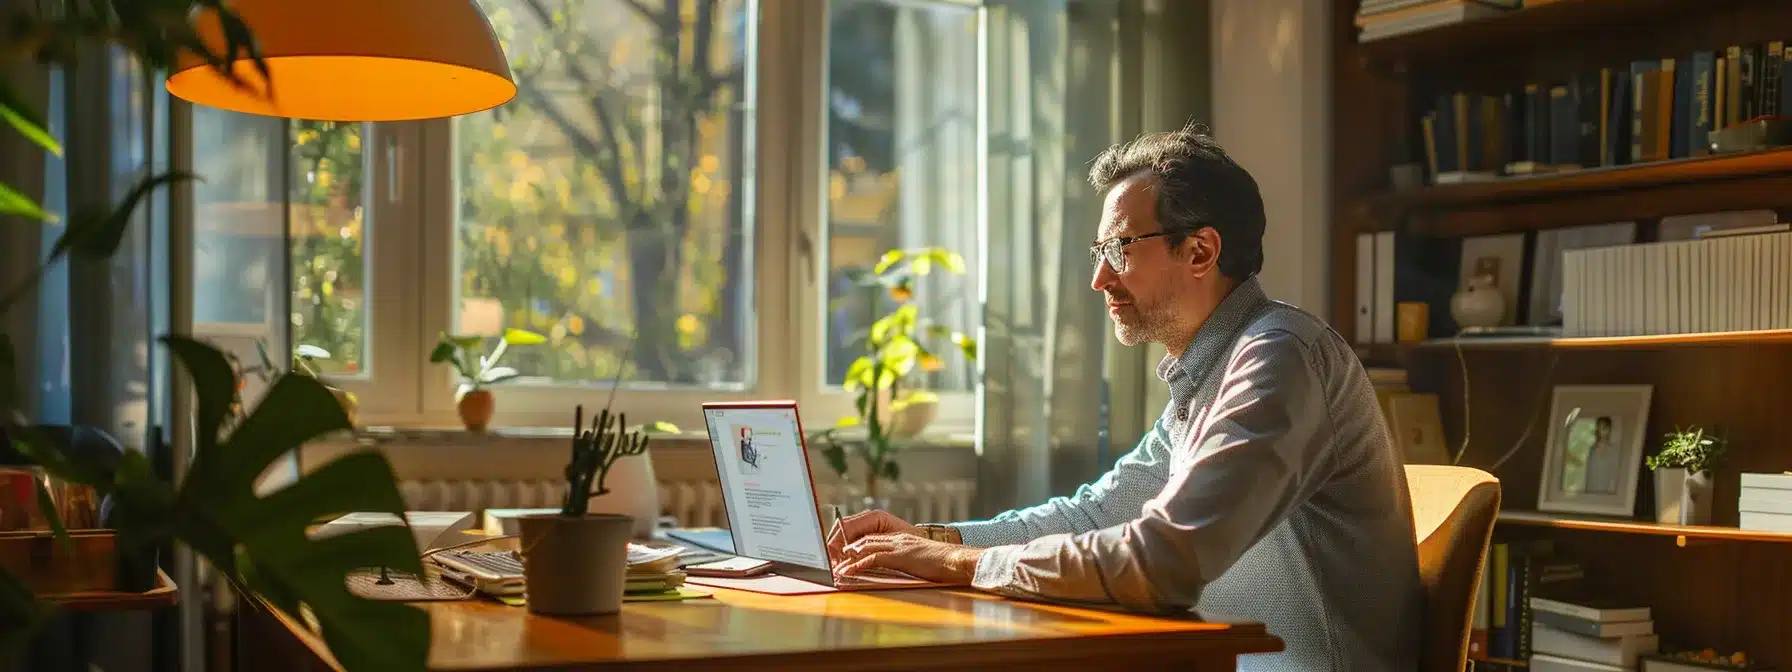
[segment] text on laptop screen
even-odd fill
[[[758,559],[778,561],[820,569],[830,569],[822,529],[794,407],[769,407],[761,408],[705,408],[705,414],[737,554]]]

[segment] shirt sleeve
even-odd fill
[[[1023,543],[1051,534],[1077,534],[1113,526],[1138,517],[1145,503],[1162,489],[1169,471],[1170,451],[1165,437],[1169,436],[1161,418],[1129,453],[1117,461],[1114,467],[1095,482],[1081,486],[1070,497],[1055,497],[1037,506],[1004,512],[988,520],[954,523],[949,525],[957,530],[966,545],[984,547]]]
[[[1026,543],[986,549],[972,580],[974,587],[1010,596],[1116,606],[1137,611],[1172,612],[1195,608],[1204,586],[1216,579],[1312,493],[1322,479],[1314,475],[1325,465],[1332,432],[1321,377],[1311,364],[1305,347],[1293,333],[1273,332],[1247,342],[1231,360],[1207,418],[1184,444],[1172,447],[1178,458],[1164,490],[1144,505],[1138,518],[1090,531],[1055,533]]]

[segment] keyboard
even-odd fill
[[[513,551],[501,551],[487,552],[463,551],[448,551],[437,555],[445,560],[452,559],[468,568],[495,578],[515,577],[519,578],[523,576],[523,566],[517,553]]]
[[[457,550],[438,553],[430,557],[441,569],[441,576],[491,595],[519,595],[524,591],[523,568],[519,555],[513,551],[479,551]]]

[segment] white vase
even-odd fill
[[[1451,303],[1451,313],[1459,328],[1498,326],[1504,319],[1506,312],[1505,299],[1496,285],[1493,277],[1483,274],[1471,278],[1468,286],[1452,296]]]
[[[588,506],[588,512],[628,516],[634,519],[633,536],[643,539],[650,538],[659,517],[660,503],[655,474],[650,453],[620,458],[612,466],[605,479],[604,486],[609,490],[607,494],[591,499]]]
[[[1710,523],[1712,510],[1712,479],[1708,471],[1691,474],[1684,468],[1664,468],[1655,470],[1657,522],[1678,525],[1706,525]]]
[[[527,609],[533,613],[563,616],[611,614],[620,611],[627,567],[627,545],[635,522],[628,515],[592,514],[581,517],[564,517],[556,514],[518,517]]]

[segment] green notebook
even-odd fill
[[[707,590],[686,586],[681,586],[670,590],[654,592],[626,592],[623,597],[623,602],[673,601],[711,597],[713,593]],[[500,596],[496,599],[510,606],[526,606],[526,598],[520,594],[513,596]]]

